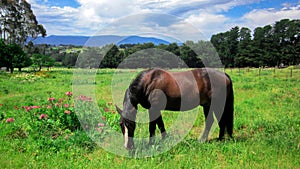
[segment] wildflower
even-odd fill
[[[65,110],[64,113],[69,115],[71,112],[70,110]]]
[[[101,128],[95,128],[95,130],[99,132],[100,133],[101,133],[103,129]]]
[[[81,94],[78,98],[79,100],[84,101],[92,102],[92,98],[82,95]]]
[[[10,123],[14,122],[14,118],[8,118],[7,120],[6,118],[6,123]]]
[[[52,109],[52,106],[50,105],[47,106],[48,109]]]
[[[0,104],[0,106],[4,106],[4,104]]]
[[[59,101],[57,102],[61,103],[65,100],[62,98],[61,98],[57,100]]]
[[[68,104],[64,104],[65,109],[66,108],[70,107],[70,105]]]
[[[15,111],[16,110],[18,110],[20,109],[16,106],[14,106]]]
[[[66,92],[65,94],[70,97],[71,95],[72,97],[72,92]]]
[[[32,109],[31,106],[22,106],[22,108],[24,108],[27,112],[31,110]]]
[[[54,101],[56,99],[54,98],[48,98],[48,101]]]
[[[39,117],[39,119],[44,119],[48,118],[48,115],[44,114],[41,114]]]
[[[102,120],[105,121],[106,121],[106,117],[102,117]]]
[[[109,108],[105,108],[104,110],[105,112],[109,112],[111,110]]]
[[[103,123],[98,123],[98,127],[104,127],[105,124]]]
[[[32,106],[29,108],[33,109],[37,109],[41,107],[39,106]]]

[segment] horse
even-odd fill
[[[134,143],[133,139],[136,126],[136,119],[138,104],[147,109],[149,113],[149,131],[150,135],[149,140],[149,144],[152,144],[157,124],[163,140],[167,135],[161,113],[162,110],[178,111],[184,111],[193,109],[200,105],[203,107],[205,118],[205,128],[201,137],[202,142],[208,139],[209,132],[214,121],[213,112],[217,119],[220,130],[218,139],[220,140],[224,139],[225,129],[230,137],[233,138],[234,102],[234,98],[232,80],[226,73],[210,68],[199,68],[185,71],[173,72],[158,68],[152,68],[139,73],[129,86],[124,95],[123,106],[123,110],[116,105],[117,112],[120,114],[120,126],[125,140],[124,147],[129,150],[134,148]]]

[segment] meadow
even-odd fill
[[[122,98],[123,87],[114,96],[111,90],[113,81],[115,86],[123,82],[113,79],[116,69],[101,69],[95,72],[95,77],[86,77],[88,83],[95,91],[96,95],[92,96],[87,92],[77,96],[73,94],[80,81],[74,80],[73,69],[53,69],[49,71],[13,73],[0,72],[0,168],[300,168],[300,69],[292,69],[291,75],[291,68],[281,69],[228,69],[224,70],[232,77],[235,96],[235,106],[234,139],[227,138],[223,141],[217,141],[218,129],[213,133],[208,142],[202,143],[198,142],[203,126],[203,118],[202,108],[198,108],[199,113],[196,120],[188,134],[182,141],[168,151],[155,156],[143,158],[129,158],[108,152],[94,142],[83,129],[94,127],[95,135],[101,135],[105,140],[105,131],[107,126],[120,133],[118,123],[119,115],[115,112],[114,104],[120,104],[123,100],[115,98]],[[78,102],[82,109],[94,99],[103,115],[90,122],[92,126],[80,125],[76,116],[74,104]],[[167,132],[175,114],[165,112],[163,114]],[[121,70],[130,74],[130,77],[120,75],[127,81],[138,73],[138,70]],[[119,147],[115,147],[126,154],[127,151],[121,143]],[[148,135],[146,126],[139,126],[144,129],[139,134]]]

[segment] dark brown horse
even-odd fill
[[[233,127],[233,112],[234,108],[233,104],[234,100],[232,82],[229,76],[222,72],[212,69],[204,68],[181,72],[171,72],[161,69],[156,68],[143,71],[135,78],[125,93],[123,104],[123,110],[117,107],[117,110],[121,116],[120,120],[120,124],[125,140],[124,147],[131,150],[134,146],[133,138],[136,125],[136,117],[138,104],[147,109],[149,109],[149,126],[150,138],[149,143],[152,143],[153,137],[155,133],[156,126],[157,124],[163,138],[166,136],[166,132],[161,114],[161,110],[184,111],[192,109],[200,105],[204,107],[204,113],[206,121],[204,131],[201,140],[206,140],[214,120],[213,113],[215,114],[220,128],[219,139],[224,139],[225,128],[230,137],[232,137]]]

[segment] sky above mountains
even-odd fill
[[[182,41],[189,40],[199,40],[199,32],[202,39],[208,39],[214,34],[226,31],[235,26],[243,27],[247,27],[253,30],[256,27],[272,24],[284,18],[293,19],[300,19],[300,0],[216,0],[212,1],[208,0],[121,0],[27,0],[32,6],[32,8],[40,24],[45,26],[48,35],[80,35],[89,36],[101,34],[126,35],[155,36],[161,38],[160,36],[169,37],[169,39],[178,39]]]

